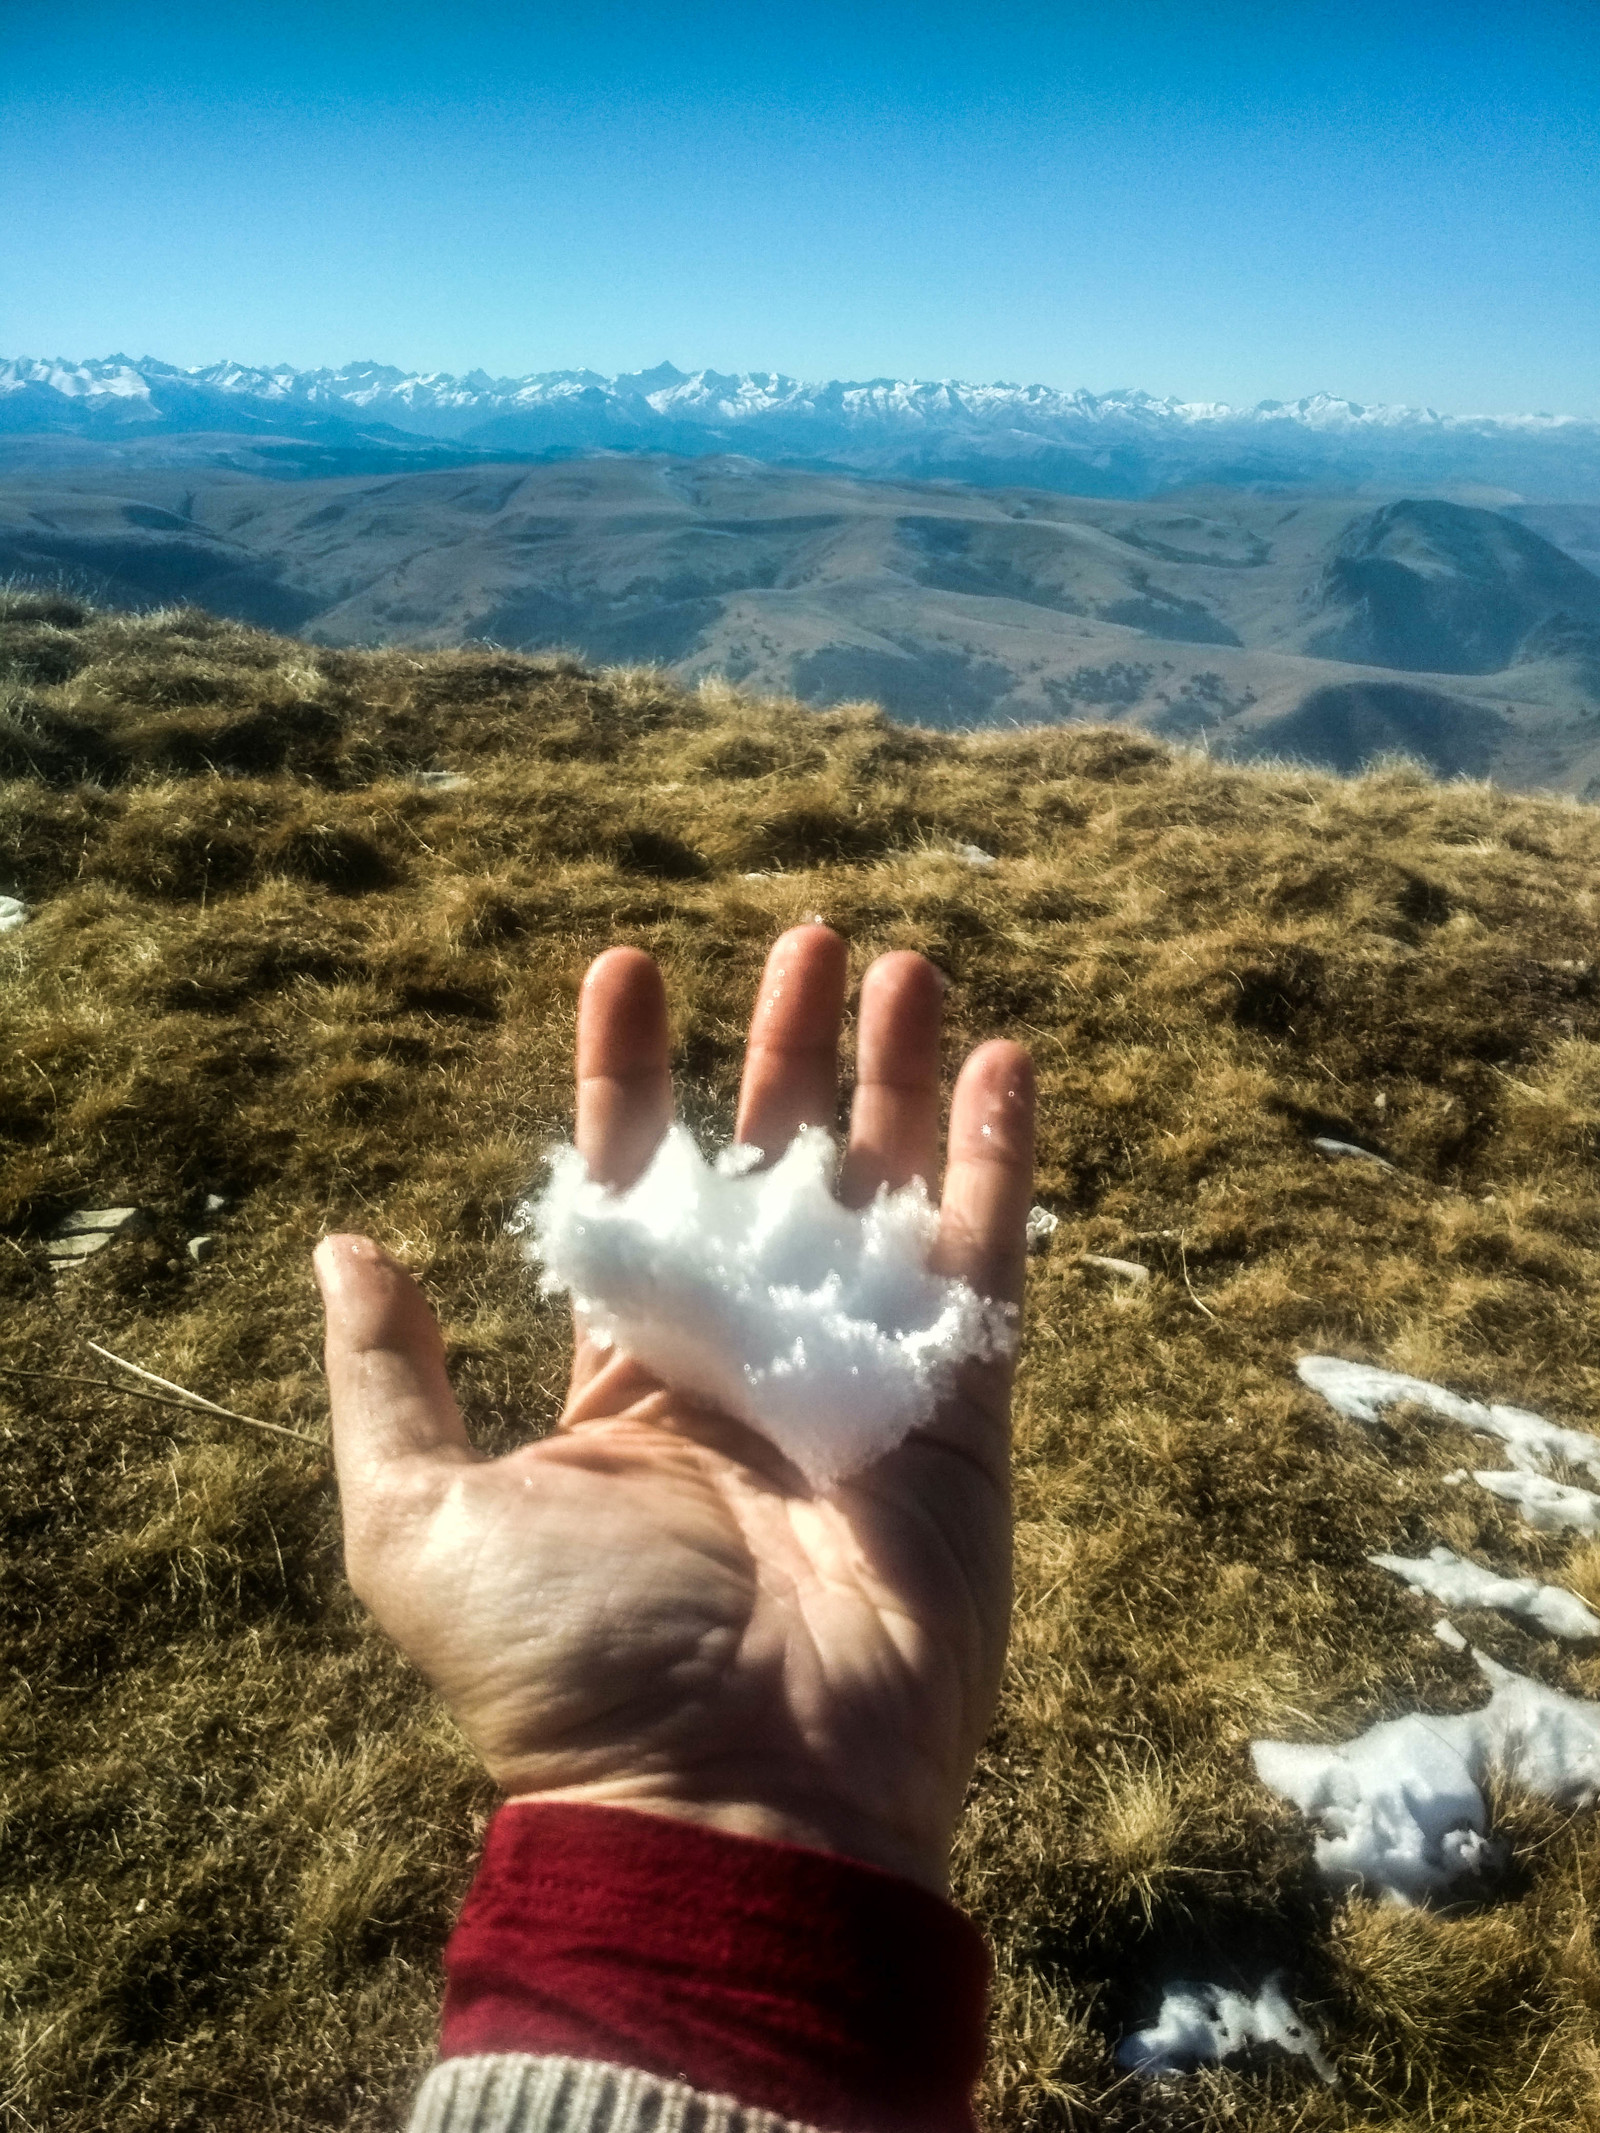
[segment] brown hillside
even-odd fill
[[[1033,1270],[1017,1418],[1019,1612],[1007,1689],[961,1837],[957,1887],[998,1950],[989,2122],[996,2128],[1598,2128],[1600,1817],[1499,1801],[1513,1866],[1479,1905],[1444,1916],[1331,1900],[1313,1877],[1307,1829],[1250,1776],[1250,1737],[1341,1738],[1381,1715],[1479,1704],[1482,1684],[1367,1552],[1447,1544],[1600,1599],[1600,1546],[1532,1533],[1506,1504],[1443,1478],[1484,1458],[1464,1434],[1400,1417],[1380,1435],[1339,1423],[1292,1375],[1307,1349],[1389,1364],[1588,1429],[1600,1427],[1600,1354],[1588,1305],[1600,1267],[1600,984],[1595,971],[1600,815],[1392,766],[1360,779],[1219,765],[1126,731],[1070,727],[961,738],[617,670],[494,655],[322,650],[181,610],[130,619],[14,594],[1,612],[0,885],[33,913],[0,939],[0,1256],[5,1639],[1,1988],[14,2046],[2,2098],[17,2125],[66,2132],[394,2127],[431,2044],[439,1949],[490,1800],[463,1747],[342,1586],[308,1251],[326,1226],[365,1226],[405,1254],[438,1304],[471,1426],[491,1446],[549,1425],[568,1339],[503,1233],[507,1207],[567,1118],[573,999],[587,959],[617,938],[647,945],[668,969],[686,1113],[723,1133],[760,957],[781,926],[820,911],[865,960],[889,945],[922,948],[950,974],[951,1052],[1000,1031],[1034,1046],[1044,1105],[1039,1196],[1063,1221]],[[1167,1976],[1255,1975],[1277,1963],[1342,2069],[1334,2091],[1285,2064],[1141,2090],[1110,2059]],[[1551,1684],[1600,1699],[1600,1658],[1485,1615],[1462,1616],[1480,1647]],[[101,1390],[86,1338],[312,1444]],[[111,1203],[150,1209],[151,1230],[52,1275],[44,1240],[67,1211]],[[1324,1159],[1314,1135],[1363,1143],[1396,1167]],[[1140,1288],[1083,1264],[1086,1251],[1146,1264]]]

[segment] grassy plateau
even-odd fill
[[[1586,1430],[1600,1427],[1600,1349],[1590,1302],[1600,1270],[1600,812],[1383,764],[1362,777],[1221,765],[1131,732],[1072,725],[962,738],[894,726],[868,705],[828,711],[496,651],[321,650],[185,610],[122,616],[18,591],[0,601],[0,886],[32,914],[0,939],[0,1361],[1,1416],[0,2123],[58,2133],[395,2128],[432,2049],[442,1945],[493,1799],[464,1744],[343,1585],[309,1250],[328,1226],[367,1228],[407,1259],[438,1307],[470,1426],[490,1448],[545,1430],[558,1410],[570,1334],[504,1234],[508,1208],[568,1125],[574,998],[587,960],[619,939],[649,947],[668,974],[684,1113],[708,1137],[726,1133],[759,963],[782,926],[821,913],[865,961],[885,947],[920,948],[949,974],[949,1059],[990,1033],[1032,1045],[1043,1093],[1039,1199],[1062,1219],[1032,1270],[1016,1410],[1017,1616],[1007,1684],[959,1839],[955,1886],[997,1953],[985,2124],[997,2130],[1600,2129],[1600,1815],[1498,1798],[1510,1867],[1475,1903],[1441,1913],[1331,1897],[1313,1874],[1308,1828],[1252,1777],[1250,1738],[1339,1739],[1400,1711],[1474,1708],[1487,1689],[1369,1552],[1452,1547],[1600,1601],[1600,1544],[1540,1534],[1447,1471],[1497,1462],[1464,1433],[1399,1409],[1381,1432],[1344,1424],[1293,1376],[1307,1350],[1389,1365]],[[1172,1976],[1254,1979],[1275,1966],[1340,2067],[1335,2088],[1288,2061],[1139,2085],[1111,2056]],[[1600,1699],[1600,1657],[1488,1613],[1459,1619],[1482,1649],[1556,1687]],[[88,1340],[307,1442],[110,1391]],[[53,1273],[45,1241],[74,1208],[145,1207],[149,1229]],[[1395,1167],[1319,1155],[1318,1134],[1372,1147]],[[1085,1263],[1086,1253],[1145,1265],[1143,1285]]]

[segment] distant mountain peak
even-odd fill
[[[669,360],[617,377],[576,369],[511,376],[405,371],[369,358],[308,370],[227,360],[195,369],[119,354],[86,360],[20,359],[0,362],[0,435],[69,435],[89,440],[237,431],[332,438],[341,424],[375,450],[392,434],[499,458],[601,450],[728,453],[870,474],[956,479],[985,486],[1017,484],[1092,495],[1139,496],[1187,486],[1484,486],[1535,501],[1586,501],[1600,495],[1600,421],[1551,414],[1452,415],[1428,407],[1365,405],[1326,391],[1244,407],[1155,396],[1137,387],[1065,390],[1041,384],[905,378],[806,381],[773,371],[684,371]]]

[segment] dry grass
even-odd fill
[[[547,1426],[559,1399],[567,1333],[522,1272],[502,1219],[543,1144],[566,1126],[574,992],[588,957],[615,938],[648,945],[668,968],[688,1115],[725,1127],[755,973],[777,928],[820,911],[867,957],[909,944],[951,974],[952,1048],[999,1030],[1034,1044],[1045,1098],[1040,1196],[1064,1218],[1034,1276],[1017,1414],[1019,1609],[1009,1679],[960,1842],[958,1887],[999,1951],[989,2117],[995,2128],[1454,2128],[1473,2133],[1598,2126],[1593,1891],[1600,1887],[1600,1820],[1503,1802],[1515,1866],[1491,1903],[1444,1918],[1330,1903],[1311,1876],[1306,1831],[1249,1777],[1252,1733],[1332,1736],[1417,1703],[1460,1709],[1481,1689],[1366,1552],[1448,1542],[1600,1592],[1600,1551],[1527,1531],[1509,1506],[1441,1478],[1482,1458],[1450,1430],[1401,1417],[1380,1437],[1341,1425],[1292,1378],[1296,1353],[1326,1347],[1597,1426],[1600,1364],[1589,1301],[1600,1264],[1600,999],[1594,965],[1600,815],[1391,767],[1361,779],[1221,767],[1124,733],[1065,728],[962,740],[619,673],[479,653],[323,652],[183,612],[129,619],[13,595],[0,623],[10,663],[0,740],[0,884],[38,912],[5,938],[0,1273],[8,1363],[78,1371],[86,1335],[243,1411],[324,1433],[308,1248],[327,1224],[366,1225],[404,1251],[438,1303],[472,1426],[492,1445]],[[14,2048],[0,2103],[19,2129],[392,2127],[430,2047],[440,1946],[491,1799],[459,1742],[342,1589],[331,1476],[317,1453],[222,1422],[23,1379],[0,1380],[7,1622],[0,1990]],[[1288,2067],[1211,2074],[1154,2095],[1116,2077],[1109,2050],[1163,1974],[1254,1974],[1280,1962],[1345,2072],[1332,2093]],[[157,1231],[53,1280],[39,1242],[66,1208],[133,1200],[156,1211]],[[1484,1616],[1466,1619],[1485,1648],[1557,1685],[1600,1696],[1600,1661]],[[1380,1147],[1398,1170],[1319,1159],[1318,1131]],[[1085,1250],[1144,1261],[1153,1279],[1134,1291],[1079,1264]],[[939,856],[958,841],[1002,854],[988,873]],[[219,1255],[195,1267],[183,1238],[220,1226]],[[411,781],[428,767],[466,773],[456,792]]]

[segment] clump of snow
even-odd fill
[[[1433,1623],[1433,1635],[1449,1649],[1458,1653],[1465,1652],[1468,1648],[1468,1641],[1465,1637],[1448,1618],[1441,1616]]]
[[[1368,1560],[1402,1578],[1412,1589],[1430,1596],[1446,1606],[1492,1608],[1522,1616],[1554,1635],[1571,1639],[1600,1636],[1600,1620],[1572,1592],[1528,1578],[1506,1578],[1441,1546],[1433,1548],[1425,1559],[1375,1553]]]
[[[1600,1495],[1579,1487],[1562,1484],[1543,1475],[1513,1470],[1474,1470],[1471,1476],[1480,1486],[1519,1506],[1524,1522],[1540,1531],[1555,1532],[1570,1529],[1591,1535],[1600,1533]]]
[[[595,1339],[624,1348],[676,1389],[711,1403],[763,1432],[820,1489],[846,1477],[888,1451],[931,1415],[957,1364],[1014,1352],[1017,1313],[928,1267],[939,1220],[921,1181],[878,1194],[863,1210],[846,1209],[832,1195],[835,1146],[820,1128],[803,1129],[776,1163],[761,1171],[759,1150],[735,1146],[708,1165],[686,1128],[673,1126],[637,1184],[618,1194],[593,1181],[576,1149],[558,1150],[543,1197],[519,1210],[515,1226],[532,1234],[528,1255],[542,1261],[545,1292],[568,1292]]]
[[[993,867],[998,863],[997,856],[975,845],[963,843],[953,847],[951,855],[970,867],[982,870]]]
[[[1331,1160],[1352,1159],[1364,1160],[1386,1170],[1392,1170],[1396,1167],[1386,1159],[1372,1151],[1358,1145],[1327,1136],[1314,1136],[1311,1145],[1320,1153]]]
[[[1326,1880],[1344,1890],[1363,1885],[1400,1903],[1417,1903],[1495,1865],[1500,1854],[1489,1836],[1484,1784],[1495,1777],[1562,1805],[1591,1806],[1600,1790],[1600,1707],[1551,1690],[1476,1653],[1476,1663],[1494,1688],[1489,1703],[1478,1711],[1443,1718],[1414,1714],[1376,1724],[1351,1741],[1332,1746],[1253,1742],[1251,1755],[1261,1781],[1322,1829],[1315,1842],[1316,1864]]]
[[[1292,2055],[1305,2058],[1326,2083],[1338,2080],[1316,2037],[1283,1992],[1277,1975],[1268,1979],[1254,1996],[1210,1983],[1175,1982],[1165,1989],[1154,2025],[1126,2036],[1117,2050],[1117,2064],[1140,2075],[1154,2077],[1185,2072],[1200,2064],[1216,2063],[1255,2048],[1275,2046]]]
[[[1600,1437],[1565,1428],[1527,1410],[1469,1400],[1429,1381],[1329,1356],[1306,1356],[1296,1365],[1299,1378],[1348,1418],[1370,1426],[1377,1423],[1382,1406],[1412,1403],[1479,1433],[1497,1437],[1506,1444],[1514,1467],[1523,1472],[1545,1474],[1558,1458],[1585,1469],[1600,1479]]]
[[[23,924],[29,916],[28,907],[19,899],[7,894],[0,894],[0,935]]]
[[[1036,1203],[1030,1208],[1026,1221],[1025,1237],[1027,1249],[1031,1254],[1046,1249],[1059,1225],[1060,1218],[1052,1211]]]

